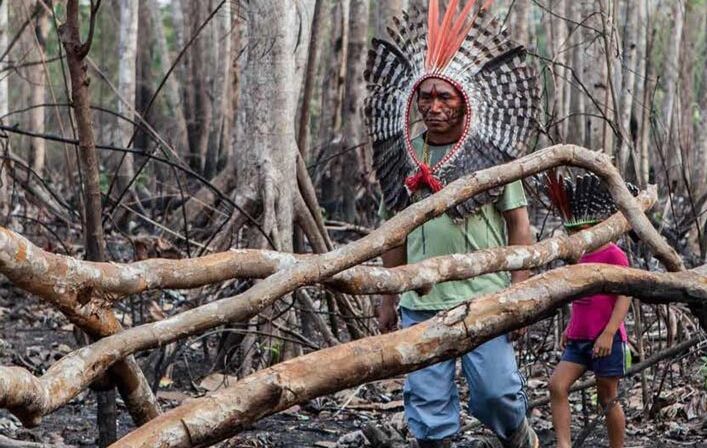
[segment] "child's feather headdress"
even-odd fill
[[[606,185],[599,177],[592,173],[575,176],[574,179],[564,177],[551,170],[546,177],[547,181],[546,191],[551,203],[558,212],[566,229],[572,229],[587,225],[594,225],[606,219],[617,211],[616,205]],[[630,192],[635,196],[640,192],[637,187],[627,182],[626,184]]]

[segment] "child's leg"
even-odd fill
[[[619,377],[597,377],[597,389],[600,402],[606,413],[606,417],[610,447],[613,448],[622,448],[624,445],[625,419],[620,401],[616,399],[618,395],[618,391]]]
[[[584,365],[566,361],[561,361],[556,368],[551,376],[549,386],[551,397],[551,405],[553,425],[555,429],[558,448],[571,448],[571,415],[568,397],[571,385],[585,372],[586,368]]]

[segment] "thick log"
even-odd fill
[[[259,419],[313,398],[365,383],[409,372],[442,360],[458,356],[497,336],[538,321],[560,305],[576,298],[599,292],[630,295],[660,303],[678,301],[690,303],[707,301],[707,264],[696,270],[674,273],[655,273],[601,264],[583,264],[556,269],[517,284],[508,289],[476,298],[449,311],[440,313],[433,319],[394,333],[368,338],[315,352],[260,371],[228,387],[208,396],[190,401],[164,414],[118,441],[111,447],[190,447],[205,446],[233,435]]]

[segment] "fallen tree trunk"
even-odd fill
[[[81,298],[96,295],[110,303],[123,297],[155,289],[189,289],[237,278],[265,278],[292,264],[310,259],[313,255],[293,254],[263,250],[234,250],[202,257],[178,260],[168,259],[153,259],[124,264],[88,262],[44,251],[16,233],[0,227],[0,271],[17,286],[55,303],[66,302],[72,310]],[[586,251],[590,251],[628,231],[631,227],[620,212],[599,226],[572,236],[560,236],[543,241],[537,245],[494,248],[471,253],[430,258],[422,262],[393,268],[357,266],[342,272],[325,281],[326,285],[338,291],[354,294],[372,294],[395,293],[426,288],[440,282],[465,279],[496,270],[510,270],[533,268],[558,258],[576,260]],[[638,197],[640,208],[648,209],[656,202],[655,189]],[[88,326],[96,316],[96,310],[92,308],[85,315]]]
[[[129,329],[67,355],[51,367],[41,381],[22,369],[11,372],[0,370],[6,385],[12,383],[20,388],[0,388],[0,406],[11,408],[19,417],[35,424],[42,415],[63,404],[61,397],[71,399],[114,363],[136,352],[165,344],[234,321],[245,321],[298,287],[319,282],[402,244],[410,231],[430,219],[441,214],[451,207],[481,192],[545,170],[563,164],[583,167],[596,172],[607,181],[611,192],[620,208],[629,219],[634,230],[641,235],[658,256],[671,269],[681,269],[682,263],[678,256],[660,237],[650,223],[606,156],[576,146],[559,145],[532,154],[516,161],[477,172],[453,182],[440,192],[407,208],[366,237],[330,252],[296,263],[293,256],[290,266],[281,266],[278,272],[238,295],[210,303],[158,322]],[[37,394],[44,400],[26,401]]]
[[[505,290],[474,299],[451,310],[440,313],[432,319],[400,331],[322,350],[265,369],[209,396],[189,401],[142,426],[116,443],[111,447],[190,447],[205,446],[233,435],[259,419],[313,398],[365,383],[413,371],[436,362],[458,356],[497,336],[538,321],[560,305],[578,297],[599,293],[631,295],[657,303],[680,302],[692,303],[707,301],[707,264],[695,270],[676,273],[655,273],[600,264],[583,264],[553,270],[516,284]]]

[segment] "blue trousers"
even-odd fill
[[[519,428],[525,417],[527,409],[527,398],[523,390],[524,379],[518,370],[512,345],[505,334],[480,345],[474,350],[462,356],[462,369],[470,390],[470,401],[469,405],[471,414],[487,426],[501,439],[506,439]],[[406,378],[403,392],[405,412],[410,430],[417,439],[439,440],[456,434],[460,429],[460,404],[455,378],[456,359],[441,362],[411,373]],[[433,317],[438,312],[415,310],[401,308],[402,326],[405,328]]]

